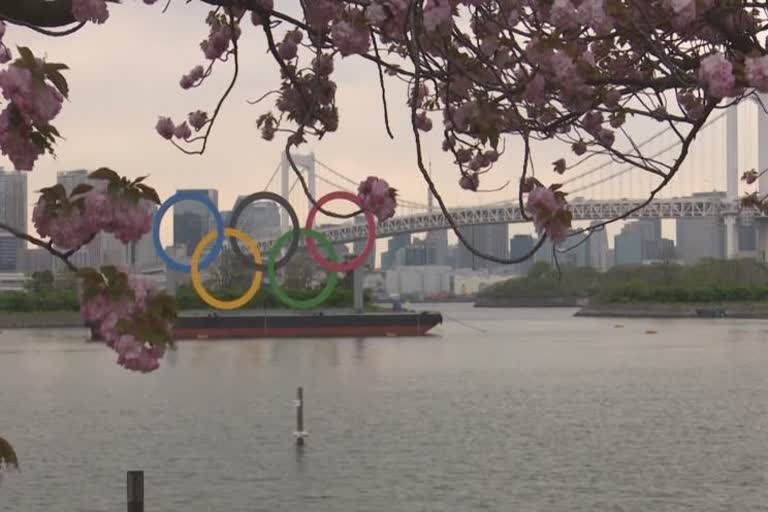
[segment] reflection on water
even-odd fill
[[[726,320],[622,321],[572,318],[569,310],[476,310],[464,305],[440,305],[448,314],[434,337],[415,338],[224,341],[183,342],[165,357],[161,371],[146,376],[130,374],[113,365],[114,353],[97,345],[84,343],[85,331],[6,331],[0,334],[0,432],[13,441],[23,462],[23,473],[7,475],[0,488],[0,510],[28,512],[124,510],[126,469],[145,470],[147,510],[197,512],[219,510],[228,512],[493,511],[766,511],[768,502],[768,329],[763,322]],[[295,389],[305,388],[308,446],[295,448]]]

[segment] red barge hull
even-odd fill
[[[176,340],[192,339],[275,338],[357,337],[423,336],[438,324],[442,323],[441,313],[423,312],[405,312],[399,313],[328,314],[245,315],[182,316],[178,318],[173,331]]]

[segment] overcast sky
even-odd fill
[[[218,188],[221,210],[230,209],[237,195],[262,190],[279,160],[283,140],[262,141],[254,121],[272,105],[268,101],[254,107],[246,103],[279,85],[278,67],[267,53],[262,32],[244,21],[244,35],[240,45],[242,66],[239,82],[222,110],[205,156],[186,156],[157,135],[153,128],[160,114],[179,120],[195,109],[212,110],[231,76],[231,65],[218,63],[213,77],[198,89],[183,92],[178,85],[180,77],[195,65],[205,63],[198,43],[208,35],[204,19],[209,9],[203,3],[174,0],[168,12],[162,15],[160,5],[146,6],[139,2],[111,6],[111,18],[102,26],[89,25],[79,32],[65,38],[49,38],[18,27],[9,27],[5,40],[11,45],[27,45],[38,55],[46,55],[49,61],[67,63],[71,69],[66,75],[72,92],[55,124],[66,139],[57,143],[57,160],[47,156],[41,159],[30,176],[30,192],[55,182],[56,171],[107,166],[126,176],[151,175],[150,182],[165,199],[178,188]],[[351,58],[336,62],[337,99],[341,118],[339,131],[306,147],[315,151],[318,159],[357,181],[371,175],[385,177],[406,199],[426,203],[426,187],[418,175],[403,82],[389,78],[388,85],[394,142],[387,137],[384,128],[376,68],[366,61]],[[435,180],[449,205],[474,205],[508,199],[515,195],[515,186],[493,194],[474,194],[460,190],[457,184],[458,172],[440,148],[438,129],[428,138],[425,153],[432,163]],[[484,177],[483,187],[494,188],[511,179],[515,183],[520,173],[521,146],[517,140],[507,139],[507,154],[494,171]],[[552,160],[568,155],[564,148],[536,153],[537,175],[547,183],[555,179],[550,170]],[[433,117],[434,126],[441,127],[441,118]],[[0,165],[10,166],[6,159],[0,156]],[[163,226],[167,243],[168,222]]]

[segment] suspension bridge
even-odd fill
[[[660,182],[660,177],[627,164],[618,163],[606,156],[589,157],[573,165],[562,178],[563,190],[568,191],[574,222],[607,220],[629,214],[627,218],[659,218],[663,219],[712,218],[720,219],[726,226],[726,255],[730,258],[738,256],[738,224],[757,222],[759,246],[768,252],[768,223],[754,211],[739,208],[740,183],[740,173],[748,169],[768,170],[768,144],[759,144],[768,140],[768,116],[755,104],[746,102],[741,105],[716,112],[699,133],[676,177],[659,193],[654,201],[641,208],[650,193]],[[426,204],[399,197],[397,217],[378,225],[377,238],[385,238],[404,233],[418,233],[449,228],[449,223],[429,197]],[[360,179],[353,179],[316,158],[314,154],[291,156],[297,168],[303,173],[310,193],[315,197],[326,192],[317,187],[355,192]],[[479,206],[448,209],[458,227],[491,224],[504,224],[526,222],[516,199]],[[281,194],[295,205],[300,218],[311,206],[284,154],[265,187]],[[681,142],[669,126],[636,143],[635,151],[642,151],[645,158],[659,161],[668,160],[678,153]],[[335,243],[345,243],[367,239],[367,225],[348,222],[317,227]],[[768,194],[768,174],[760,177],[756,188],[761,197]],[[280,228],[289,230],[289,220],[284,211]],[[261,250],[269,250],[273,240],[261,240]],[[275,190],[277,174],[281,177],[279,190]]]
[[[627,215],[627,219],[655,218],[669,219],[708,218],[725,224],[725,254],[727,258],[739,257],[739,226],[753,223],[757,227],[757,253],[768,254],[768,219],[755,210],[739,208],[739,196],[749,190],[740,181],[740,174],[747,169],[768,170],[768,115],[753,102],[743,102],[738,106],[716,112],[699,133],[675,178],[647,205],[643,206],[652,190],[658,186],[660,177],[606,157],[590,157],[574,163],[563,176],[552,175],[552,181],[563,183],[563,190],[569,193],[569,202],[575,224],[609,220]],[[428,195],[426,204],[399,196],[397,216],[377,226],[376,238],[386,238],[405,233],[420,233],[450,228],[447,220]],[[304,179],[308,190],[313,197],[340,190],[356,193],[360,177],[351,178],[310,154],[291,156]],[[449,213],[458,227],[525,222],[513,186],[512,199],[474,207],[449,208]],[[300,182],[284,154],[263,189],[278,193],[289,200],[300,218],[305,218],[311,206]],[[635,150],[656,161],[673,158],[680,145],[678,136],[668,126],[635,143]],[[368,239],[366,223],[349,222],[315,226],[336,245]],[[760,197],[768,197],[768,172],[759,178],[756,189]],[[290,220],[283,210],[280,221],[282,233],[290,228]],[[262,254],[270,249],[275,240],[258,240]],[[151,265],[142,272],[152,274],[164,273],[165,269]]]

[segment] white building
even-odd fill
[[[413,296],[424,298],[451,293],[451,285],[452,268],[447,266],[419,266],[415,267],[400,267],[386,271],[385,282],[385,290],[388,295]]]

